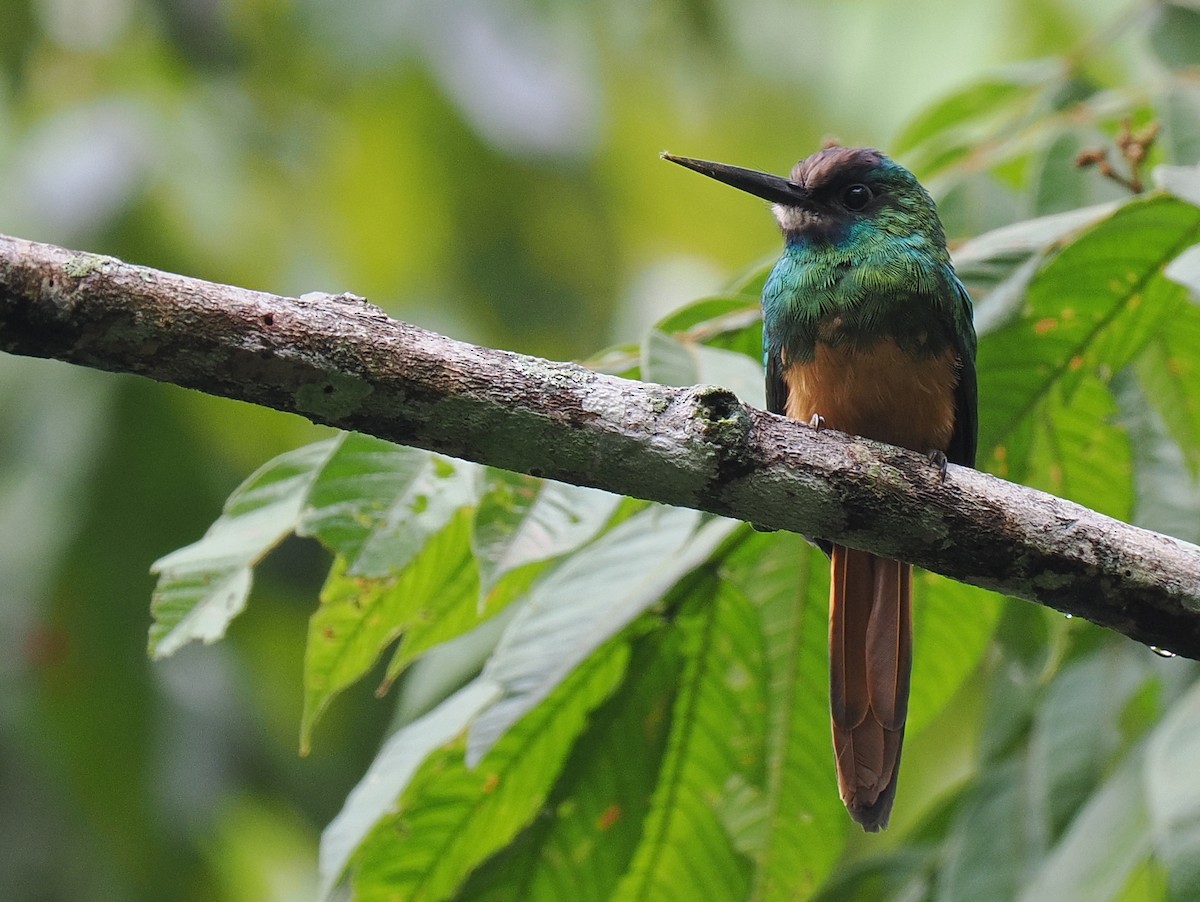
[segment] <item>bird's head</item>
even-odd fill
[[[788,242],[842,245],[871,238],[893,238],[908,241],[924,239],[944,252],[945,239],[933,199],[909,171],[875,149],[834,146],[823,149],[798,162],[787,178],[753,170],[662,153],[664,158],[774,203],[773,211]]]

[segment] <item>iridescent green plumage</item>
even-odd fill
[[[803,208],[776,203],[775,212],[785,236],[786,248],[767,281],[762,298],[768,410],[785,413],[785,390],[777,372],[783,361],[810,361],[817,343],[868,345],[887,335],[915,358],[936,354],[951,346],[960,355],[955,441],[944,451],[951,462],[974,466],[976,425],[975,339],[970,298],[952,269],[943,230],[932,198],[909,171],[875,150],[835,147],[821,151],[796,165],[789,180],[804,191]],[[849,186],[866,186],[873,200],[861,211],[848,210],[839,197]],[[838,329],[827,328],[836,319]]]

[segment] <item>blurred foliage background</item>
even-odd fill
[[[661,148],[781,172],[832,133],[847,143],[904,148],[905,124],[939,97],[990,72],[1065,68],[1064,91],[1153,83],[1192,51],[1185,8],[1107,0],[791,3],[782,0],[570,3],[472,0],[328,3],[315,0],[6,0],[0,7],[0,231],[276,293],[354,290],[403,318],[468,340],[559,358],[582,358],[609,344],[634,341],[671,308],[715,290],[778,248],[775,227],[761,206],[659,162]],[[327,713],[307,758],[296,756],[305,632],[328,559],[312,542],[290,540],[257,573],[254,602],[220,646],[189,648],[155,665],[145,658],[151,561],[200,536],[245,474],[270,456],[328,433],[291,417],[140,380],[5,357],[0,360],[0,897],[7,899],[292,899],[315,893],[317,838],[373,757],[395,704],[357,687]],[[1089,175],[1040,181],[1037,166],[1064,166],[1083,141],[1106,134],[1099,118],[1036,156],[993,161],[984,154],[900,154],[940,197],[951,237],[962,239],[1010,221],[1120,196],[1119,189]],[[917,748],[960,747],[981,729],[972,711],[1012,683],[1037,683],[1065,647],[1052,636],[1005,664],[1003,619],[996,650],[962,691],[962,701],[913,740],[909,778],[920,786]],[[1167,134],[1171,161],[1195,161],[1200,132]],[[1145,689],[1129,716],[1152,718],[1159,689]],[[1141,879],[1153,898],[1163,881],[1150,870]]]

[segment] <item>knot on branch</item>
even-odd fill
[[[745,404],[729,389],[716,386],[698,386],[688,391],[686,395],[693,409],[692,417],[706,446],[706,450],[714,461],[713,487],[717,488],[749,473],[755,466],[750,450],[750,433],[752,421]]]

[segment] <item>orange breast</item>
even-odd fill
[[[784,365],[783,377],[788,389],[787,416],[808,422],[814,413],[824,417],[826,427],[919,451],[946,450],[952,436],[955,417],[954,391],[958,380],[959,359],[951,348],[938,355],[913,358],[904,352],[892,339],[884,339],[866,348],[818,343],[814,357],[810,362]]]

